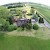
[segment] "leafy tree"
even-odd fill
[[[13,17],[9,17],[8,22],[9,20],[10,25],[13,24]]]
[[[0,18],[0,24],[3,24],[1,25],[5,24],[6,20],[7,19]]]
[[[39,19],[39,23],[44,23],[44,20],[41,16]]]
[[[11,18],[12,14],[9,14],[9,13],[8,9],[2,6],[0,6],[0,31],[6,31],[11,30],[9,31],[16,29],[16,27],[12,25],[9,24],[12,23],[12,16]]]
[[[9,25],[9,22],[7,20],[4,25],[3,23],[4,32],[5,30],[6,32]]]
[[[4,19],[8,17],[9,15],[8,11],[9,13],[8,9],[2,6],[0,6],[0,18],[4,18]]]
[[[9,22],[2,18],[0,20],[0,30],[5,31],[7,30],[9,23]]]

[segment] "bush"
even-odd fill
[[[8,31],[12,31],[17,29],[17,27],[13,25],[9,25],[8,27]]]
[[[34,30],[38,30],[39,26],[36,24],[34,24],[33,27]]]
[[[18,27],[17,30],[18,31],[22,31],[22,27]]]
[[[29,16],[33,14],[29,13],[27,15]]]
[[[24,7],[22,5],[18,5],[15,7]]]
[[[8,6],[8,9],[12,8],[16,8],[16,6]]]

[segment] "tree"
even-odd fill
[[[2,31],[6,31],[8,27],[9,23],[9,21],[5,21],[7,20],[2,18],[0,20],[0,30]]]
[[[11,30],[13,30],[17,27],[10,25],[11,22],[12,25],[12,16],[11,18],[12,14],[9,14],[9,13],[8,9],[2,6],[0,6],[0,30],[3,31],[7,31],[13,29]],[[7,29],[10,28],[11,28],[11,29]]]
[[[13,24],[13,17],[9,17],[8,22],[9,20],[10,25]]]
[[[8,25],[9,27],[9,22],[7,20],[3,26],[5,32],[6,30],[7,32]]]
[[[31,30],[32,26],[31,23],[27,23],[26,25],[26,29]]]
[[[39,23],[44,23],[44,20],[41,16],[39,19]]]
[[[8,11],[9,13],[8,9],[2,6],[0,6],[0,18],[4,18],[4,19],[8,17],[9,15]]]

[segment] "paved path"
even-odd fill
[[[42,23],[38,23],[37,21],[37,25],[40,27],[47,27]]]

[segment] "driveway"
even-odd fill
[[[44,25],[49,28],[50,28],[50,24],[44,19]]]

